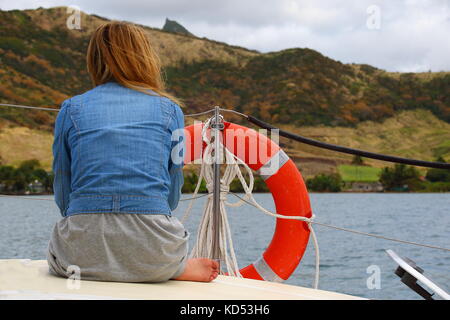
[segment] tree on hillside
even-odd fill
[[[26,160],[21,162],[17,170],[19,172],[23,175],[24,182],[27,184],[32,182],[35,180],[40,180],[43,176],[43,172],[42,174],[41,170],[44,171],[44,174],[47,175],[45,171],[41,169],[40,163],[39,160],[35,159],[29,159],[31,160]]]
[[[6,189],[12,189],[13,183],[14,185],[14,171],[15,171],[14,167],[5,165],[1,166],[0,167],[0,183],[5,185]]]
[[[307,179],[306,184],[309,191],[328,192],[340,192],[342,185],[342,177],[338,174],[329,174],[331,175],[323,174],[319,174],[313,178]]]
[[[364,161],[362,157],[358,155],[355,155],[352,160],[352,164],[354,165],[358,165],[360,166],[365,165]]]
[[[450,182],[450,170],[442,169],[432,168],[428,170],[426,175],[426,179],[431,182]],[[446,163],[445,159],[441,156],[436,159],[436,162]]]
[[[380,174],[380,180],[385,190],[391,191],[407,189],[408,190],[415,190],[419,188],[421,183],[419,171],[414,167],[408,166],[404,164],[395,164],[395,167],[387,167],[383,168]]]
[[[29,173],[30,173],[34,170],[40,168],[40,164],[39,160],[35,159],[29,159],[31,160],[26,160],[21,162],[19,166],[19,169],[24,172]]]
[[[39,161],[35,159],[31,160],[27,160],[20,163],[19,167],[15,168],[13,166],[5,165],[0,165],[0,183],[4,185],[5,190],[9,192],[22,193],[25,191],[30,191],[30,185],[39,181],[46,192],[51,192],[53,183],[53,173],[47,173],[40,165]]]

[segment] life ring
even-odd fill
[[[307,189],[300,173],[295,164],[277,144],[263,134],[249,128],[228,122],[224,122],[224,128],[222,132],[222,138],[224,146],[262,176],[273,197],[277,213],[283,215],[311,217],[312,213]],[[310,232],[306,222],[297,220],[277,218],[275,230],[272,240],[266,250],[256,261],[239,271],[246,278],[279,282],[286,280],[294,272],[305,252],[309,238]],[[185,127],[185,164],[190,163],[201,158],[205,145],[202,140],[202,124],[199,123]],[[272,168],[271,173],[267,174],[267,168]]]

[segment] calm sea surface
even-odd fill
[[[411,246],[330,229],[319,226],[315,226],[320,248],[321,267],[319,288],[375,299],[422,299],[405,286],[394,273],[396,266],[386,253],[384,249],[393,249],[401,256],[408,257],[424,269],[426,274],[446,291],[450,293],[450,253],[445,251]],[[342,193],[338,194],[310,194],[313,211],[316,216],[316,221],[396,238],[446,247],[450,247],[450,194],[359,194]],[[45,252],[53,225],[60,217],[55,204],[51,201],[0,197],[0,259],[16,258],[45,259]],[[240,267],[244,267],[257,259],[271,241],[275,224],[274,218],[267,216],[250,206],[246,205],[241,207],[228,209],[229,218],[233,234],[233,240]],[[314,273],[314,249],[311,242],[295,273],[285,282],[289,284],[311,287]],[[193,245],[205,198],[197,199],[190,217],[185,226],[191,233],[191,249]],[[380,289],[369,289],[367,283],[369,277],[373,275],[373,271],[368,274],[368,270],[380,270]],[[274,210],[273,200],[270,194],[255,194],[257,201],[268,209]],[[187,206],[187,202],[181,202],[174,215],[180,218]],[[34,199],[49,199],[51,196],[39,196]],[[229,195],[230,201],[234,201],[234,197]]]

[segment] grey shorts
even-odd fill
[[[188,253],[188,240],[189,234],[184,227],[176,217],[164,215],[145,214],[88,213],[75,215],[63,218],[54,227],[47,254],[49,269],[52,274],[64,277],[68,277],[78,270],[81,279],[88,280],[130,282],[162,282],[178,276],[184,271]]]

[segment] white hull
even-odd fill
[[[127,283],[84,281],[77,282],[73,280],[55,277],[49,274],[46,260],[12,260],[0,260],[0,299],[132,299],[163,300],[293,300],[325,300],[335,299],[344,300],[361,298],[338,293],[301,287],[278,283],[224,276],[220,276],[211,283],[206,283],[183,281],[170,281],[163,283]]]

